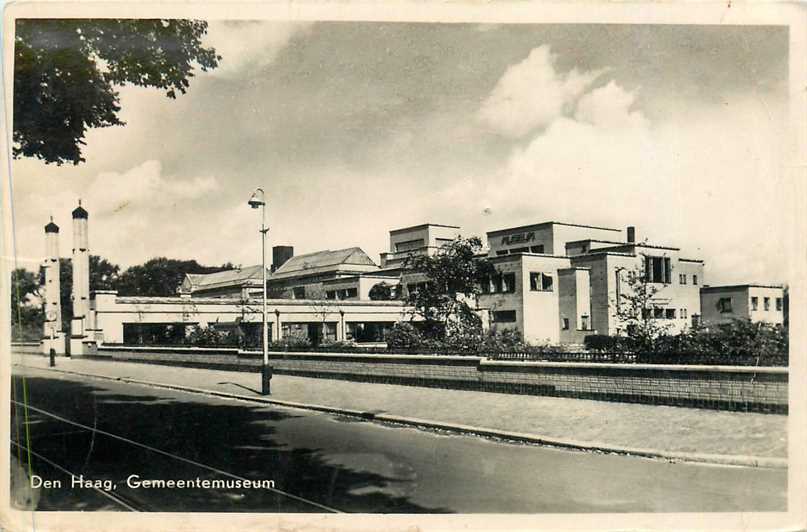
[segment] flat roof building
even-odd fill
[[[705,325],[727,323],[734,319],[749,320],[753,322],[764,322],[774,324],[782,324],[785,320],[785,291],[783,285],[769,284],[752,284],[747,284],[703,287],[701,291],[701,305],[703,313],[703,321]]]

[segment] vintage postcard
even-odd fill
[[[27,2],[6,5],[4,31],[6,177],[3,181],[3,359],[8,439],[3,447],[2,527],[9,530],[340,529],[801,529],[805,528],[804,273],[807,46],[804,6],[784,3],[553,4],[532,2],[203,4]]]

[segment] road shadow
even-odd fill
[[[176,512],[320,512],[325,510],[272,491],[255,489],[135,489],[126,486],[126,477],[137,475],[142,479],[226,479],[225,475],[200,468],[194,461],[252,480],[273,480],[279,490],[343,511],[373,513],[447,513],[449,509],[415,504],[409,496],[386,488],[412,480],[392,473],[381,474],[338,465],[328,460],[324,449],[318,446],[292,447],[283,442],[283,436],[310,422],[313,416],[298,414],[274,406],[250,405],[205,397],[195,400],[187,394],[151,388],[138,388],[117,382],[89,384],[70,380],[39,377],[25,377],[28,404],[85,424],[182,457],[185,462],[90,430],[80,430],[21,406],[12,405],[11,436],[17,441],[29,442],[34,451],[56,462],[72,473],[90,479],[109,479],[117,484],[116,495],[145,510]],[[90,490],[70,486],[69,476],[62,474],[64,481],[61,490],[41,490],[37,510],[76,510],[109,509],[110,503]],[[51,466],[32,456],[33,473],[57,475]],[[12,399],[23,401],[22,377],[13,376]]]

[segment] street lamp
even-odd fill
[[[261,375],[261,391],[262,395],[270,395],[270,388],[271,370],[269,366],[268,351],[267,299],[266,252],[266,241],[268,230],[266,226],[266,205],[264,191],[262,188],[257,188],[250,198],[248,202],[251,208],[256,209],[260,208],[262,215],[261,227],[262,259],[262,341],[263,360]]]

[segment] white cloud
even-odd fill
[[[544,127],[563,114],[564,108],[573,102],[603,71],[581,72],[575,69],[565,73],[558,73],[555,66],[555,57],[547,45],[534,48],[525,60],[508,68],[482,106],[478,114],[478,119],[492,129],[507,136],[516,138],[521,137],[538,128]]]
[[[641,112],[629,110],[635,101],[635,95],[625,90],[612,80],[606,85],[593,90],[581,97],[577,104],[575,118],[579,121],[595,125],[603,125],[611,127],[625,126],[630,127],[640,127],[646,125],[646,121]]]
[[[312,24],[304,22],[225,21],[210,21],[204,41],[205,46],[213,46],[222,58],[217,68],[211,71],[212,75],[222,77],[232,77],[248,69],[258,69],[272,63],[282,49],[286,47],[293,37],[309,30]]]

